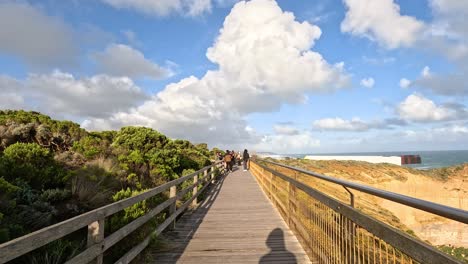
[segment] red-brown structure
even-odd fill
[[[401,163],[402,165],[409,164],[421,164],[421,157],[418,155],[402,155],[401,158]]]

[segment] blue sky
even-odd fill
[[[219,0],[175,0],[25,1],[1,1],[0,9],[0,109],[22,109],[39,111],[59,119],[71,119],[90,130],[118,129],[127,125],[139,125],[152,127],[174,138],[183,138],[224,148],[249,148],[256,151],[269,151],[281,153],[306,153],[466,149],[468,145],[468,113],[466,96],[468,92],[468,32],[465,28],[464,17],[468,16],[468,3],[452,0],[325,0],[319,1],[255,0],[247,1]]]

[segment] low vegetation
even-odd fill
[[[451,255],[460,260],[464,262],[464,263],[468,263],[468,248],[452,246],[453,245],[445,245],[437,247],[444,252]]]
[[[36,112],[16,111],[0,111],[0,243],[2,243],[63,220],[112,202],[136,195],[148,189],[200,169],[209,164],[214,157],[205,144],[196,145],[186,140],[173,140],[153,129],[142,127],[125,127],[117,131],[87,132],[78,125],[69,121],[58,121]],[[38,263],[62,263],[86,244],[81,234],[74,234],[66,238],[52,243],[17,260],[17,262]],[[165,197],[156,197],[137,204],[107,219],[106,232],[112,232],[145,213]],[[130,237],[136,241],[165,217],[164,213],[137,231]],[[109,261],[116,260],[123,249],[132,245],[132,241],[126,240],[126,244],[117,244],[106,256]]]

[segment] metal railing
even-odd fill
[[[263,160],[252,161],[251,172],[257,179],[264,191],[276,207],[305,249],[310,259],[319,263],[441,263],[461,263],[456,259],[421,241],[387,224],[373,218],[354,208],[354,195],[350,188],[415,208],[464,223],[468,223],[468,212],[466,211],[366,186],[338,179],[279,163]],[[300,174],[313,177],[343,186],[350,195],[350,205],[329,196],[310,186],[305,184],[297,179]],[[272,166],[280,167],[289,170],[290,177],[272,168]]]
[[[174,225],[177,217],[191,205],[197,205],[197,197],[213,182],[215,175],[215,168],[222,169],[222,163],[218,162],[198,171],[156,187],[140,194],[96,209],[15,239],[0,245],[0,264],[17,258],[83,228],[88,228],[87,243],[86,249],[65,263],[103,263],[104,252],[167,209],[169,214],[162,223],[158,225],[156,229],[151,232],[140,242],[121,257],[116,263],[128,263],[147,247],[154,235],[159,235],[167,228]],[[144,215],[139,217],[111,234],[105,237],[104,230],[105,219],[110,216],[143,201],[151,198],[168,191],[168,196],[166,200],[159,204]],[[177,207],[177,201],[182,200],[187,193],[191,193],[190,198]],[[190,184],[182,190],[182,183]]]

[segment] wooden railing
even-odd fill
[[[88,263],[92,261],[96,263],[102,263],[104,252],[121,240],[166,209],[169,208],[169,215],[157,228],[142,241],[121,257],[116,263],[128,263],[133,259],[147,246],[154,235],[158,235],[168,227],[175,224],[176,218],[190,206],[197,204],[197,198],[214,180],[216,169],[221,170],[222,164],[218,162],[195,172],[164,184],[137,195],[102,207],[50,226],[21,237],[15,239],[0,245],[0,263],[4,263],[14,259],[83,228],[87,226],[88,230],[87,241],[87,249],[66,262],[70,264],[75,263]],[[169,195],[168,199],[158,205],[143,216],[138,218],[116,231],[106,237],[104,235],[104,224],[106,218],[133,205],[167,191],[169,189]],[[181,200],[188,192],[192,192],[192,196],[177,209],[176,205],[177,200]],[[187,181],[193,182],[187,187],[177,192],[177,186]]]
[[[351,201],[349,205],[331,197],[300,181],[299,177],[318,177],[330,181],[339,182],[326,176],[273,162],[260,160],[251,162],[251,172],[256,178],[265,193],[276,207],[285,221],[296,236],[311,260],[316,260],[320,263],[400,263],[432,263],[447,264],[462,263],[457,260],[426,243],[369,216],[354,207],[354,196],[351,197]],[[420,208],[425,204],[420,201],[392,193],[381,194],[382,191],[374,188],[361,186],[343,181],[339,183],[351,194],[350,188],[356,189],[360,188],[368,193],[374,192],[376,196],[392,198],[394,202],[398,199],[414,200]],[[461,210],[440,205],[431,207],[441,215],[448,215],[448,218],[464,223],[468,220],[468,212]],[[282,174],[286,173],[292,177]]]

